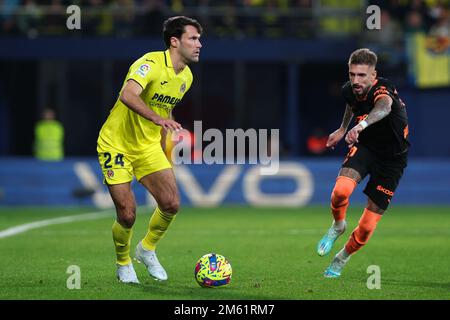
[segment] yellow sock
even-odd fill
[[[176,215],[168,214],[163,212],[157,207],[150,218],[148,231],[142,242],[143,247],[148,250],[155,250],[157,242],[163,237],[168,228],[170,224],[174,219]]]
[[[132,262],[129,254],[130,252],[130,245],[132,233],[132,228],[125,228],[116,221],[115,220],[112,227],[112,231],[115,248],[117,259],[117,263],[121,265],[126,265]]]

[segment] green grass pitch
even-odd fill
[[[109,216],[99,219],[47,226],[0,239],[0,299],[151,299],[155,300],[226,299],[287,299],[291,300],[354,299],[450,299],[450,207],[405,207],[393,205],[380,222],[369,244],[353,256],[339,279],[327,279],[322,276],[332,257],[344,244],[361,215],[362,207],[351,206],[348,212],[349,226],[344,236],[339,239],[329,256],[319,257],[316,253],[316,244],[332,222],[329,210],[326,206],[311,206],[298,209],[230,207],[209,209],[183,208],[157,249],[158,257],[170,276],[168,282],[157,282],[149,277],[143,265],[134,263],[141,285],[126,285],[118,283],[115,277],[115,258],[111,234],[111,227],[114,217],[112,209]],[[217,252],[227,257],[233,266],[232,283],[227,287],[212,289],[201,288],[194,280],[193,274],[195,263],[200,256],[210,252]],[[0,208],[0,231],[22,224],[40,220],[95,211],[90,208],[75,209],[37,208]],[[151,209],[140,206],[132,240],[132,254],[136,244],[145,234]],[[81,289],[67,289],[67,268],[72,265],[80,266],[81,273]],[[367,272],[370,265],[380,266],[381,289],[368,289],[367,282],[372,273]]]

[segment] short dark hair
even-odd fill
[[[372,66],[376,66],[377,62],[377,55],[373,52],[370,50],[366,48],[360,48],[362,49],[355,50],[350,56],[348,63],[349,65],[353,64],[357,65],[360,64]]]
[[[182,35],[185,31],[185,26],[190,25],[195,27],[201,35],[203,30],[199,22],[195,19],[184,16],[175,16],[171,17],[164,21],[163,28],[163,33],[164,41],[166,45],[166,49],[170,47],[170,38],[173,37],[180,39]]]

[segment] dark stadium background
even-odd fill
[[[66,130],[65,150],[67,156],[94,155],[97,133],[114,102],[130,63],[148,51],[164,49],[161,32],[162,21],[171,15],[184,14],[197,18],[204,26],[203,45],[200,63],[192,67],[195,78],[192,88],[174,112],[178,120],[188,125],[195,120],[204,120],[204,127],[227,128],[280,128],[282,149],[285,156],[318,156],[307,145],[308,137],[328,134],[340,124],[344,103],[340,95],[340,87],[347,79],[346,58],[357,47],[369,47],[379,54],[379,74],[393,80],[407,105],[411,124],[412,156],[450,156],[450,141],[442,138],[446,133],[445,123],[450,111],[444,106],[450,99],[448,87],[421,89],[416,87],[409,71],[410,58],[407,53],[407,37],[416,31],[431,32],[440,23],[439,6],[428,6],[434,1],[275,1],[115,1],[94,0],[86,1],[4,1],[1,14],[0,85],[0,113],[1,117],[0,154],[4,156],[32,156],[33,128],[43,109],[48,107],[55,109]],[[367,30],[365,23],[369,16],[364,9],[372,3],[380,5],[382,16],[382,30]],[[67,5],[79,3],[81,10],[81,30],[66,30]],[[334,151],[319,152],[319,156],[342,155],[345,145]],[[419,23],[410,17],[419,13]]]

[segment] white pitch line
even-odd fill
[[[10,237],[18,234],[23,233],[29,230],[45,227],[51,225],[70,223],[75,221],[92,220],[99,219],[105,217],[112,216],[112,211],[105,211],[103,212],[94,212],[82,214],[42,220],[30,223],[20,225],[13,227],[0,231],[0,239]]]

